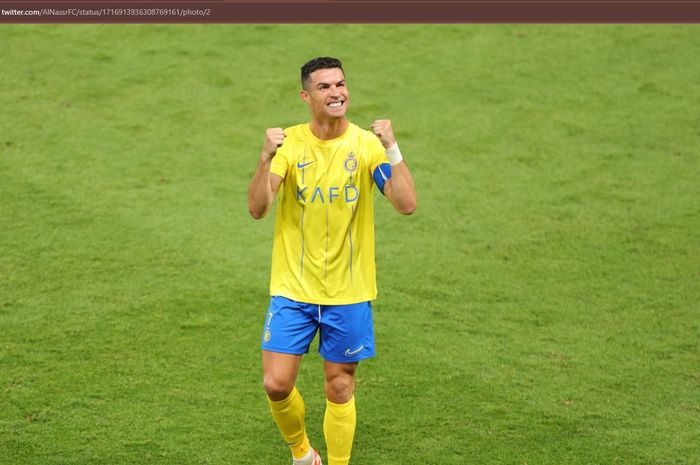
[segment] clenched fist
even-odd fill
[[[284,143],[284,139],[286,136],[282,128],[268,128],[266,131],[265,138],[262,151],[262,155],[268,159],[272,159],[276,153],[278,148]]]
[[[380,140],[385,149],[390,147],[396,143],[396,139],[394,135],[390,120],[386,119],[379,119],[381,120],[376,120],[372,123],[371,128],[373,132]]]

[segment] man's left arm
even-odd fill
[[[390,120],[385,119],[373,121],[371,129],[381,142],[391,163],[391,176],[384,186],[384,193],[394,207],[399,213],[408,215],[414,212],[417,206],[416,193],[415,185],[409,169],[402,157],[397,144],[393,131]]]

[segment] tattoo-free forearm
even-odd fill
[[[417,198],[415,186],[412,176],[405,162],[402,161],[396,165],[392,166],[392,172],[390,184],[390,200],[395,209],[402,214],[410,214],[414,212],[417,206]]]
[[[274,193],[271,186],[270,175],[271,158],[262,155],[259,162],[255,173],[248,189],[248,208],[249,212],[254,219],[259,219],[265,216],[274,198]]]

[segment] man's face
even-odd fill
[[[349,101],[349,93],[346,85],[343,71],[338,68],[331,68],[329,69],[320,69],[315,71],[310,74],[306,89],[301,91],[301,98],[309,104],[313,117],[317,119],[331,119],[344,118]]]

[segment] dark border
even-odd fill
[[[0,23],[314,23],[700,23],[700,0],[662,1],[546,0],[542,1],[516,0],[471,1],[467,0],[438,1],[360,0],[308,0],[303,2],[287,0],[262,1],[208,0],[175,1],[161,0],[128,0],[122,1],[100,0],[84,1],[46,0],[37,2],[0,0]],[[42,15],[25,15],[36,10]]]

